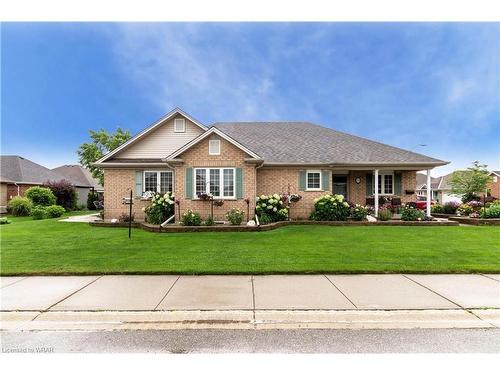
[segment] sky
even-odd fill
[[[1,28],[1,154],[22,156],[51,168],[64,164],[78,163],[77,147],[89,139],[88,131],[102,128],[112,132],[119,126],[135,135],[175,107],[179,107],[206,125],[220,121],[307,121],[445,160],[452,164],[433,170],[433,176],[439,176],[470,165],[472,161],[479,160],[493,170],[500,170],[500,23],[2,23]]]

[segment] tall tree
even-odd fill
[[[108,133],[104,128],[97,131],[89,130],[91,141],[92,142],[84,143],[78,147],[77,153],[79,157],[79,161],[81,165],[87,168],[91,171],[93,177],[99,180],[100,184],[104,186],[104,177],[102,169],[98,168],[92,164],[109,152],[117,148],[131,138],[131,135],[129,131],[123,130],[118,127],[115,133]]]
[[[487,166],[479,163],[479,161],[474,161],[471,167],[464,171],[455,171],[452,176],[450,182],[453,194],[462,196],[462,201],[467,202],[477,197],[479,193],[485,193],[487,186],[491,179],[486,168]]]

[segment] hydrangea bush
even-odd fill
[[[288,210],[285,197],[281,195],[277,194],[271,195],[263,195],[256,197],[256,213],[260,220],[264,213],[273,222],[282,221],[287,219],[288,215]]]
[[[228,212],[226,213],[226,217],[231,224],[234,225],[239,225],[242,223],[244,216],[244,211],[240,210],[237,208],[233,208]]]
[[[174,211],[174,202],[175,204],[174,193],[168,192],[164,194],[158,193],[152,194],[151,198],[151,202],[148,206],[143,209],[146,215],[146,222],[153,224],[161,224],[166,220],[173,215]]]
[[[351,208],[351,218],[356,221],[359,221],[366,220],[367,215],[369,214],[369,210],[367,207],[357,204]]]
[[[181,219],[181,224],[185,226],[200,226],[202,222],[202,220],[200,214],[191,210],[187,210],[182,216]]]
[[[349,217],[351,213],[351,209],[349,203],[345,200],[343,195],[335,194],[329,194],[316,199],[315,201],[314,209],[310,216],[310,220],[321,221],[345,221]]]

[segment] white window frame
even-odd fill
[[[181,118],[178,118],[174,119],[174,132],[177,133],[184,133],[185,131],[185,119]],[[181,124],[181,129],[178,128],[178,124]]]
[[[498,182],[498,177],[497,176],[493,176],[493,182],[496,183]]]
[[[390,196],[394,195],[395,182],[394,173],[395,172],[379,172],[380,180],[381,180],[379,186],[381,192],[377,194],[380,196]],[[390,193],[385,193],[385,176],[387,175],[391,175],[392,177],[392,192]],[[373,182],[373,190],[375,193],[375,177],[374,175]]]
[[[209,140],[209,155],[220,155],[221,151],[221,143],[219,139],[211,139],[213,140]],[[218,147],[217,148],[217,152],[212,152],[212,145],[214,145],[215,143]]]
[[[174,175],[172,170],[144,170],[143,173],[143,192],[146,192],[146,173],[156,173],[157,177],[157,192],[161,192],[161,173],[165,173],[166,172],[171,174],[172,178],[172,191],[174,188]]]
[[[320,170],[307,170],[306,173],[306,191],[321,191],[323,190],[322,181],[322,171]],[[313,174],[314,173],[318,173],[319,175],[319,188],[309,188],[309,180],[308,178],[309,174]]]
[[[193,193],[194,199],[198,200],[196,188],[196,174],[197,170],[205,170],[205,176],[206,180],[205,185],[205,192],[206,194],[210,193],[210,170],[219,170],[219,186],[220,196],[214,196],[214,199],[223,200],[232,200],[236,199],[236,167],[194,167],[193,170]],[[233,196],[224,196],[224,170],[229,169],[233,171]]]

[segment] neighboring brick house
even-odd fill
[[[17,155],[0,155],[0,183],[1,187],[0,212],[4,213],[10,200],[16,196],[23,196],[28,189],[33,186],[42,186],[48,181],[59,181],[65,179],[72,183],[79,194],[79,204],[86,204],[88,191],[93,187],[90,182],[82,181],[66,174],[62,174],[55,170],[49,169],[32,161]]]
[[[500,199],[500,171],[493,171],[489,174],[492,178],[492,180],[487,186],[487,191],[489,195],[498,199]]]
[[[136,220],[144,220],[143,208],[150,203],[141,197],[145,191],[172,191],[179,202],[181,212],[191,209],[199,212],[205,219],[209,214],[209,203],[198,199],[198,193],[212,193],[216,199],[224,200],[223,206],[215,208],[214,219],[223,221],[225,213],[231,208],[236,207],[246,211],[248,198],[251,218],[255,208],[255,198],[259,195],[296,193],[302,196],[302,200],[292,205],[291,218],[307,218],[313,209],[315,198],[330,193],[342,194],[353,203],[365,204],[369,198],[377,202],[380,196],[397,197],[403,202],[415,201],[416,172],[447,164],[443,161],[306,122],[249,122],[215,123],[208,128],[178,108],[174,110],[95,163],[104,170],[104,195],[105,219],[117,218],[127,210],[122,201],[132,190],[134,197],[134,211]]]

